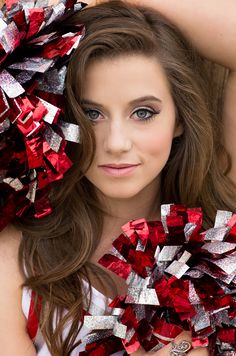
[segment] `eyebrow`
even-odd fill
[[[159,103],[162,103],[162,100],[154,96],[150,95],[151,96],[145,96],[137,98],[129,102],[129,105],[132,105],[137,104],[141,102],[155,101]],[[90,100],[83,99],[81,102],[82,105],[92,105],[103,108],[101,107],[104,107],[100,104]]]

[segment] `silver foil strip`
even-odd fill
[[[158,256],[158,261],[160,262],[169,261],[173,261],[173,260],[181,248],[183,246],[164,246]]]
[[[214,228],[225,227],[228,222],[231,218],[233,214],[231,213],[233,212],[218,210],[216,216],[215,221]]]
[[[11,187],[16,191],[20,191],[24,187],[20,180],[18,178],[14,178],[8,177],[9,178],[5,178],[4,177],[3,182],[7,184]]]
[[[169,232],[168,229],[166,222],[166,216],[170,215],[170,211],[171,205],[174,205],[172,204],[164,204],[162,205],[161,206],[161,219],[164,229],[165,233],[168,233]]]
[[[70,123],[60,120],[58,125],[61,129],[64,136],[65,140],[72,142],[79,143],[80,141],[80,129],[78,125]]]
[[[55,118],[57,118],[58,114],[59,108],[46,101],[41,98],[38,98],[43,104],[48,111],[46,115],[44,116],[43,120],[48,123],[50,124],[54,123]]]
[[[234,249],[235,249],[236,245],[235,243],[221,242],[212,242],[210,243],[206,243],[206,244],[202,246],[202,250],[203,249],[213,254],[220,254],[220,255],[228,252]]]
[[[11,124],[9,119],[5,119],[1,124],[0,122],[0,134],[8,130],[9,129]]]
[[[201,305],[196,305],[195,308],[197,312],[197,313],[192,319],[192,323],[195,331],[197,332],[206,328],[210,326],[210,319],[209,315]]]
[[[60,148],[62,140],[63,140],[61,136],[60,136],[54,131],[53,130],[49,125],[44,132],[44,137],[50,147],[54,152],[58,152]]]
[[[29,190],[26,196],[26,198],[30,200],[33,204],[35,201],[36,194],[37,188],[37,181],[34,181],[30,183],[29,186]]]
[[[207,231],[205,237],[205,241],[209,240],[210,241],[223,241],[225,237],[225,236],[230,229],[229,227],[219,227],[217,228],[212,228],[208,230]]]
[[[84,325],[88,328],[93,330],[100,329],[113,329],[114,326],[117,319],[117,318],[118,317],[109,315],[110,316],[85,316],[84,319]]]
[[[226,257],[220,260],[217,260],[213,262],[214,264],[220,268],[229,275],[235,272],[236,270],[236,253],[233,253],[235,254]]]
[[[128,290],[127,296],[125,300],[126,303],[135,304],[154,305],[160,305],[157,294],[156,295],[156,290],[151,288],[145,288],[129,287]]]
[[[25,58],[21,61],[23,62],[17,62],[13,64],[12,64],[7,68],[13,69],[31,71],[40,73],[44,73],[53,65],[54,61],[53,59],[47,59],[40,57],[32,57],[30,58]]]
[[[122,339],[125,339],[126,338],[127,326],[118,322],[119,321],[116,321],[113,329],[114,336],[118,337]]]
[[[16,25],[14,22],[11,22],[0,34],[0,43],[2,46],[5,52],[8,53],[13,52],[16,47],[16,45],[19,40],[20,35]]]
[[[0,73],[0,86],[9,98],[15,98],[24,93],[25,91],[24,89],[7,70],[3,69]]]

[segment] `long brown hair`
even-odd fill
[[[132,6],[119,1],[110,1],[95,7],[88,8],[68,19],[61,26],[69,27],[73,24],[85,24],[86,34],[70,62],[68,68],[65,93],[67,103],[66,120],[79,124],[81,129],[81,145],[70,145],[67,152],[74,161],[74,166],[61,182],[55,184],[51,191],[50,197],[54,210],[51,215],[40,220],[29,218],[16,222],[23,233],[23,237],[19,253],[20,264],[26,275],[26,281],[24,285],[34,290],[37,296],[42,296],[42,311],[40,317],[40,325],[43,336],[52,355],[69,355],[74,347],[84,306],[82,280],[89,280],[89,272],[93,271],[102,280],[103,272],[88,261],[100,241],[103,225],[103,212],[96,195],[95,189],[83,174],[92,162],[95,149],[95,141],[92,127],[81,106],[85,72],[88,65],[91,61],[131,54],[138,54],[157,58],[162,65],[169,81],[172,94],[176,107],[176,118],[183,124],[184,132],[180,137],[174,140],[171,153],[162,175],[161,202],[169,202],[182,203],[188,206],[202,206],[205,218],[204,223],[205,227],[212,223],[217,209],[235,210],[235,185],[226,176],[227,162],[226,153],[220,141],[221,125],[221,109],[220,100],[223,94],[225,71],[217,69],[202,59],[176,29],[156,12],[150,9]],[[71,323],[68,335],[62,339],[62,332],[69,319]],[[57,326],[53,327],[53,319],[57,311]],[[219,81],[214,80],[216,71],[220,77]],[[65,308],[69,313],[63,315]]]

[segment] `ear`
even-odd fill
[[[184,131],[182,123],[178,122],[180,123],[176,123],[175,129],[173,137],[174,138],[178,137],[182,135]]]

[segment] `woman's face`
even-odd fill
[[[120,57],[113,59],[105,59],[91,63],[88,67],[85,78],[85,85],[82,98],[83,108],[93,125],[96,141],[96,150],[94,159],[89,169],[85,174],[88,180],[106,197],[118,199],[130,199],[146,189],[156,191],[160,181],[160,174],[168,159],[170,152],[173,138],[181,133],[181,128],[176,128],[175,108],[166,77],[162,68],[156,59],[138,55]]]

